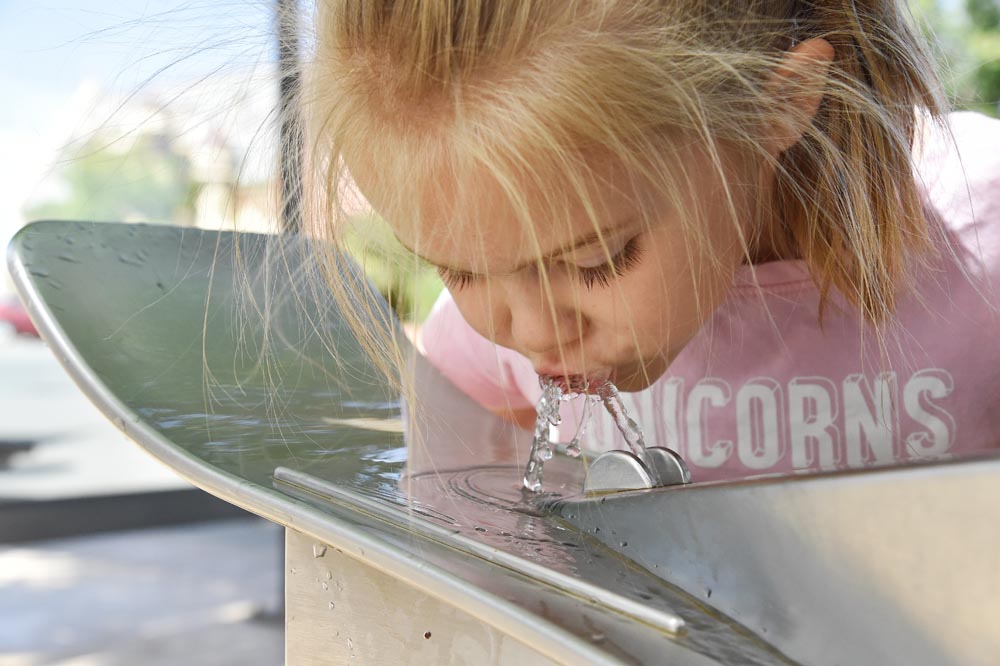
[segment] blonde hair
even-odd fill
[[[767,240],[754,228],[742,240],[748,261],[755,244],[768,241],[784,255],[803,259],[821,292],[820,318],[834,288],[870,322],[881,323],[893,314],[899,287],[908,283],[914,260],[931,248],[932,235],[913,173],[911,150],[919,115],[939,120],[946,108],[928,51],[912,24],[904,2],[893,0],[459,0],[415,1],[319,0],[314,47],[302,96],[307,151],[313,172],[307,215],[312,232],[335,241],[350,213],[344,201],[349,169],[360,163],[377,164],[381,177],[376,194],[385,215],[420,215],[420,193],[439,186],[441,171],[485,173],[504,190],[525,229],[532,219],[559,220],[566,212],[566,192],[576,193],[595,216],[588,202],[587,154],[606,154],[641,181],[655,184],[672,202],[681,202],[690,177],[682,159],[685,142],[697,142],[729,184],[717,147],[733,146],[752,161],[773,163],[776,175],[774,200],[757,201],[758,212],[776,211],[782,232]],[[795,110],[768,92],[766,83],[790,45],[813,38],[827,39],[834,51],[816,117],[803,119],[802,139],[775,158],[764,146],[769,131]],[[529,208],[520,184],[554,176],[565,185]],[[695,215],[682,215],[686,243],[702,248],[707,241]]]

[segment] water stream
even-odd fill
[[[637,422],[628,414],[622,401],[617,387],[608,380],[598,386],[596,392],[607,410],[615,420],[616,425],[634,454],[641,459],[645,459],[645,453],[646,447],[642,431]]]
[[[523,485],[526,490],[535,493],[540,492],[542,488],[544,463],[553,457],[550,436],[550,427],[559,425],[561,421],[559,411],[559,407],[563,397],[563,388],[550,377],[541,377],[540,381],[542,393],[536,405],[537,416],[532,444],[523,480]]]
[[[568,455],[575,457],[581,454],[580,441],[592,415],[591,402],[599,400],[614,420],[629,447],[636,456],[643,460],[646,447],[643,434],[639,425],[627,412],[616,386],[607,379],[593,387],[588,382],[562,382],[546,375],[539,379],[542,393],[536,405],[537,416],[532,444],[523,480],[524,489],[535,494],[542,491],[544,463],[552,458],[553,454],[549,428],[560,425],[561,420],[559,408],[561,402],[581,396],[584,401],[581,420],[576,433],[566,449]]]

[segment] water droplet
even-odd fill
[[[621,541],[620,544],[621,547],[624,548],[628,546],[628,542],[626,541]]]
[[[297,573],[297,572],[296,568],[293,567],[289,569],[289,573],[293,575]]]
[[[35,268],[34,267],[29,269],[30,274],[36,277],[44,278],[49,277],[50,273],[47,269],[39,267]]]
[[[523,485],[525,489],[533,493],[537,493],[541,491],[542,486],[541,482],[536,480],[531,480],[527,474],[523,482]]]
[[[353,642],[351,638],[348,638],[347,640],[347,644],[349,649],[353,650]]]
[[[326,581],[322,582],[322,589],[325,591],[329,590],[329,585]]]
[[[144,261],[141,257],[134,255],[130,255],[122,253],[118,258],[121,263],[134,266],[140,267],[144,266]]]
[[[327,550],[327,546],[322,544],[313,544],[312,550],[314,558],[322,558],[325,554]]]
[[[331,601],[328,604],[329,611],[330,610],[335,610],[336,605],[335,602]]]
[[[707,598],[711,598],[712,594],[712,591],[709,587],[706,592],[706,594]]]
[[[482,533],[486,533],[487,531],[486,529],[482,527],[477,526],[474,528],[476,532]]]
[[[326,576],[327,580],[331,580],[332,578],[332,571],[328,570],[326,572]]]
[[[78,259],[74,256],[68,253],[61,253],[56,256],[60,260],[69,263],[80,263]]]
[[[501,536],[507,537],[511,537],[514,535],[511,533],[503,530],[500,532]]]
[[[594,632],[596,633],[591,634],[590,638],[593,642],[598,643],[604,642],[606,638],[604,634],[598,632]]]

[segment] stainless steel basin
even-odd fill
[[[994,553],[1000,549],[1000,460],[990,458],[895,469],[625,492],[596,497],[581,494],[585,462],[557,456],[547,467],[545,496],[523,498],[519,483],[529,436],[480,409],[413,353],[404,369],[420,386],[419,399],[404,405],[368,360],[326,292],[307,240],[138,225],[44,222],[23,229],[12,242],[9,265],[37,326],[81,388],[138,444],[206,491],[288,527],[288,664],[356,663],[773,664],[990,663],[1000,652],[1000,574]],[[368,291],[373,327],[387,333],[397,326],[378,296]],[[364,284],[353,265],[343,264],[339,278]]]

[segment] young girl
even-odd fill
[[[480,404],[524,426],[533,422],[541,375],[580,387],[608,379],[618,386],[651,445],[672,447],[686,459],[695,481],[862,467],[953,456],[1000,446],[1000,321],[994,284],[1000,265],[1000,122],[970,114],[947,115],[926,49],[911,24],[903,0],[442,0],[435,2],[323,0],[318,14],[316,51],[304,97],[311,155],[329,197],[317,216],[335,239],[345,226],[344,183],[352,181],[413,255],[436,266],[448,288],[421,332],[428,359]],[[624,447],[609,416],[598,413],[582,441],[592,451]],[[574,436],[582,400],[563,409],[562,439]]]

